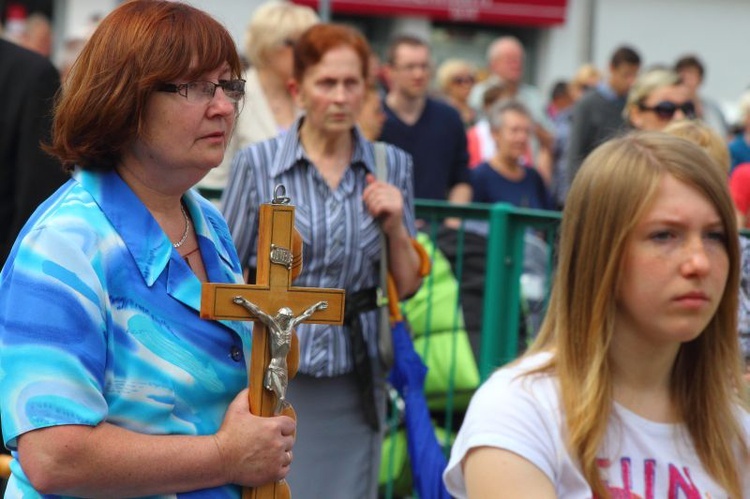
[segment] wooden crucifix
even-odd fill
[[[297,419],[293,409],[284,399],[286,384],[296,373],[299,361],[299,343],[292,329],[301,322],[336,324],[343,324],[345,291],[341,289],[329,289],[293,287],[291,282],[302,270],[302,244],[300,235],[294,228],[294,206],[290,204],[283,186],[277,186],[274,201],[260,206],[256,285],[204,283],[202,288],[201,317],[207,319],[254,320],[249,378],[249,391],[250,407],[253,414],[266,417],[281,413]],[[243,499],[286,499],[292,496],[285,480],[255,488],[243,490]]]

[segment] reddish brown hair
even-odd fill
[[[356,30],[347,26],[339,24],[325,23],[327,24],[316,24],[305,31],[298,40],[294,48],[294,65],[293,74],[296,81],[301,81],[309,68],[319,63],[328,51],[343,46],[352,48],[360,59],[363,79],[367,80],[369,69],[370,48],[364,37]]]
[[[134,0],[123,4],[102,20],[75,63],[56,105],[52,141],[47,150],[62,160],[68,170],[75,165],[90,169],[112,169],[119,162],[124,149],[140,135],[146,103],[159,84],[195,79],[227,62],[234,79],[240,77],[242,66],[233,39],[221,24],[204,12],[183,3],[163,0]]]

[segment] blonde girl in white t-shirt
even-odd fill
[[[604,143],[587,158],[573,183],[563,215],[557,270],[547,316],[537,341],[520,361],[495,373],[475,395],[454,446],[445,477],[449,491],[456,497],[484,498],[623,497],[750,497],[750,461],[747,454],[750,417],[746,409],[737,332],[739,258],[734,210],[726,186],[726,176],[700,147],[683,139],[656,132],[640,132]]]

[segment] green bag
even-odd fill
[[[449,262],[442,253],[430,240],[426,234],[419,233],[417,239],[425,248],[432,261],[431,274],[425,278],[422,286],[418,292],[403,304],[403,310],[414,336],[415,349],[429,369],[425,383],[425,394],[430,410],[465,410],[472,395],[481,382],[476,362],[464,324],[463,314],[458,298],[459,287]],[[453,399],[451,407],[446,407],[449,399]]]

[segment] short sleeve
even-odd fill
[[[27,234],[3,272],[0,288],[0,402],[4,438],[9,448],[15,448],[17,436],[32,430],[51,426],[69,424],[96,425],[106,417],[107,405],[103,395],[104,372],[107,353],[105,335],[106,323],[103,300],[106,293],[95,270],[98,253],[95,248],[106,243],[92,240],[85,230],[62,232],[49,227],[42,227]]]
[[[495,373],[475,393],[453,447],[448,465],[444,474],[444,481],[450,493],[456,497],[466,497],[466,489],[462,468],[462,461],[471,449],[479,447],[493,447],[508,450],[526,459],[536,466],[555,483],[561,438],[559,406],[554,380],[545,375],[519,376],[518,369],[505,369]]]
[[[486,177],[486,163],[481,163],[470,171],[470,181],[472,189],[472,202],[478,203],[491,202],[488,198],[486,190],[489,181]]]
[[[534,178],[534,184],[540,204],[539,208],[546,210],[554,210],[555,206],[549,191],[541,176],[537,170],[533,168],[528,169],[532,174]]]

